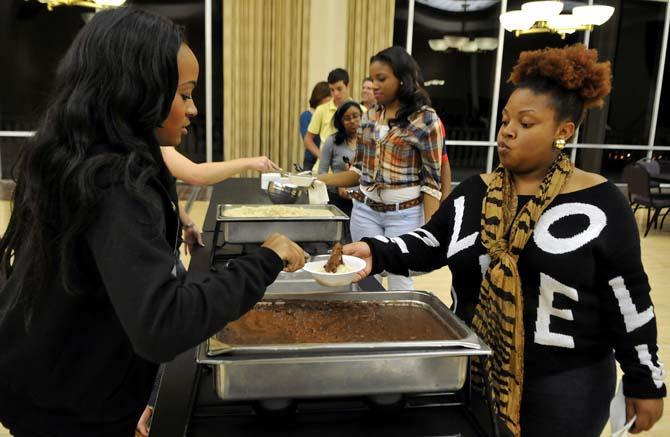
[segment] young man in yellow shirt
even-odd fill
[[[320,157],[319,147],[315,144],[314,140],[318,134],[321,139],[321,143],[324,143],[327,138],[336,131],[332,123],[332,118],[337,109],[341,104],[350,99],[349,75],[347,71],[340,68],[336,68],[329,73],[327,80],[332,98],[332,100],[317,107],[313,115],[304,138],[304,147],[316,158]]]

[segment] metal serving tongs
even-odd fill
[[[311,169],[309,169],[305,170],[301,165],[297,163],[293,163],[293,166],[296,172],[297,172],[296,175],[302,176],[309,175],[312,173]]]
[[[311,170],[303,170],[303,167],[296,163],[293,163],[293,166],[296,171],[297,172],[293,175],[303,176],[311,174]],[[287,172],[287,171],[280,167],[279,166],[280,175],[283,177],[287,177],[291,175],[291,173]]]
[[[278,170],[280,174],[281,177],[287,177],[291,174],[285,170],[281,167],[279,167]]]

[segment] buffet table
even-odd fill
[[[407,395],[397,399],[379,402],[363,397],[294,400],[279,409],[269,408],[262,403],[221,401],[216,395],[214,374],[211,368],[196,363],[196,348],[181,354],[166,366],[159,392],[150,433],[158,437],[183,436],[205,437],[210,436],[243,437],[280,436],[469,436],[492,435],[490,416],[484,403],[470,402],[469,383],[458,393],[433,393],[422,395]],[[215,185],[203,228],[205,247],[194,249],[189,271],[206,271],[210,268],[217,204],[268,203],[268,199],[259,188],[259,179],[239,178]],[[381,284],[372,278],[367,278],[358,285],[361,291],[383,291]]]

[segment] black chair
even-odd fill
[[[661,168],[659,162],[646,157],[635,162],[644,168],[645,168],[650,176],[658,176],[661,172]],[[652,180],[650,183],[650,188],[656,188],[660,194],[662,193],[660,183]]]
[[[661,160],[659,161],[658,161],[660,169],[661,174],[670,174],[670,161],[668,160]]]
[[[623,180],[627,183],[629,200],[634,208],[635,213],[640,206],[647,208],[647,223],[644,235],[646,237],[653,223],[656,229],[658,226],[658,217],[662,209],[666,208],[670,208],[670,194],[651,194],[649,174],[645,168],[638,164],[630,164],[624,168],[623,175]],[[670,209],[668,209],[662,219],[660,227],[662,229],[663,223]],[[653,208],[653,217],[651,214]]]

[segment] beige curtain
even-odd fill
[[[352,98],[360,100],[361,81],[369,75],[369,59],[377,52],[392,45],[395,1],[391,0],[348,0],[346,65],[349,73],[352,86]]]
[[[223,128],[224,132],[224,156],[226,160],[238,158],[265,155],[288,171],[292,162],[301,163],[304,150],[299,132],[299,114],[303,107],[308,85],[307,80],[308,67],[310,0],[225,0],[223,26],[224,110]]]

